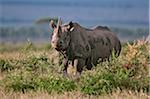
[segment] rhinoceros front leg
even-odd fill
[[[63,67],[64,65],[63,71],[63,75],[67,77],[68,77],[67,69],[68,67],[68,59],[65,58],[63,61]]]
[[[85,64],[85,60],[80,58],[79,59],[75,59],[74,62],[74,67],[76,67],[76,77],[79,78],[82,72],[83,68]]]

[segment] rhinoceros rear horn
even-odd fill
[[[61,17],[58,21],[57,26],[57,28],[62,25]]]
[[[55,25],[54,20],[51,20],[49,25],[53,28],[56,28],[56,23]]]

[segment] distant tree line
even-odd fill
[[[38,38],[36,39],[41,38],[46,38],[50,37],[52,30],[51,31],[48,27],[46,28],[42,26],[33,26],[29,27],[18,27],[20,28],[12,27],[0,27],[0,38],[9,38],[20,39],[21,41],[21,38]],[[115,32],[117,35],[125,37],[131,36],[138,37],[144,37],[142,36],[146,37],[148,36],[149,32],[148,28],[117,28],[114,27],[110,29]]]
[[[119,35],[126,36],[148,36],[149,32],[149,29],[147,28],[118,28],[114,27],[110,29]]]
[[[0,36],[1,38],[10,37],[44,37],[49,35],[49,33],[48,29],[45,29],[41,27],[22,27],[18,28],[12,27],[0,27]]]

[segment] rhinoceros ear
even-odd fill
[[[54,20],[51,20],[49,24],[53,29],[56,28],[56,23],[55,25]]]
[[[69,22],[68,27],[67,27],[69,31],[73,31],[74,29],[74,27],[72,22],[73,21]]]

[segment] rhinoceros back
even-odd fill
[[[109,28],[108,27],[104,27],[98,26],[97,28],[93,29],[87,29],[83,27],[82,27],[76,23],[74,23],[75,29],[73,33],[72,31],[71,38],[71,42],[72,50],[74,54],[74,56],[80,57],[88,60],[88,64],[89,63],[96,65],[98,60],[101,58],[102,60],[105,59],[109,58],[112,53],[113,49],[117,57],[120,53],[121,49],[121,45],[119,40],[115,34],[111,32]]]
[[[106,28],[97,28],[90,33],[89,32],[90,37],[89,35],[90,38],[89,39],[90,45],[92,49],[91,60],[93,64],[96,64],[99,59],[101,58],[102,60],[107,59],[112,55],[112,51],[114,51],[114,52],[117,57],[120,53],[121,49],[121,45],[119,40],[115,34],[110,31],[110,29],[109,29],[105,27]]]

